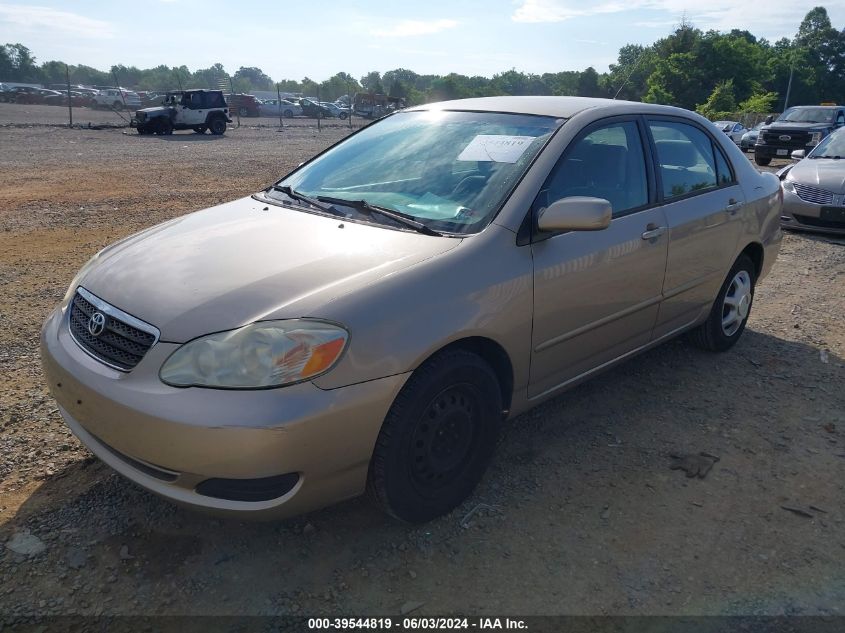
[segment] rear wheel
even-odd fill
[[[240,107],[238,110],[238,114],[243,117],[247,117],[249,113],[249,112],[248,108],[244,107]]]
[[[755,163],[760,166],[768,166],[771,162],[771,157],[766,157],[756,154],[755,155]]]
[[[690,337],[693,343],[702,348],[712,351],[725,351],[731,348],[740,338],[746,326],[753,300],[756,267],[750,258],[743,254],[737,260],[728,275],[713,305],[708,320],[691,332]]]
[[[346,112],[342,112],[339,114],[339,118],[342,120],[344,120],[348,118],[348,114]]]
[[[118,110],[122,109],[122,103],[119,101],[115,101],[112,105],[113,109]]]
[[[416,370],[398,395],[386,417],[377,441],[370,465],[367,487],[369,496],[386,512],[404,521],[423,522],[449,512],[467,498],[480,480],[494,452],[502,416],[501,394],[496,374],[479,356],[464,350],[451,350],[436,355]]]
[[[213,118],[209,123],[209,129],[213,135],[221,135],[225,133],[226,129],[226,122],[224,118],[218,116]]]

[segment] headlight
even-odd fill
[[[813,132],[810,140],[807,145],[810,146],[814,146],[818,144],[822,138],[823,133],[819,131],[815,131],[817,132]]]
[[[339,326],[319,321],[301,320],[286,320],[254,323],[236,330],[204,336],[180,347],[166,360],[160,371],[160,379],[169,385],[183,387],[191,386],[242,389],[277,387],[310,379],[328,371],[340,357],[348,341],[348,332]]]
[[[783,186],[784,190],[794,193],[795,191],[794,185],[792,181],[787,179],[786,178],[783,182]]]

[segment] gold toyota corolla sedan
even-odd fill
[[[493,456],[501,423],[609,367],[681,333],[710,351],[728,351],[743,333],[757,283],[771,269],[779,249],[782,193],[775,175],[757,172],[732,141],[701,116],[668,106],[572,97],[495,97],[430,104],[394,113],[339,142],[258,194],[169,221],[108,246],[83,267],[42,329],[41,350],[46,377],[68,426],[98,457],[132,481],[177,503],[243,516],[288,517],[367,492],[387,512],[406,521],[425,521],[449,511],[471,494]]]

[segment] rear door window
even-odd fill
[[[693,193],[717,188],[720,184],[718,175],[716,154],[719,150],[715,148],[710,137],[696,126],[674,121],[649,121],[649,128],[654,139],[657,153],[658,170],[661,180],[664,199],[672,199]],[[722,156],[724,173],[730,173],[725,160]]]

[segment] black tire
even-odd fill
[[[249,112],[248,108],[244,107],[239,107],[238,112],[239,116],[246,117],[248,116]]]
[[[690,340],[697,346],[703,349],[716,352],[726,351],[735,345],[744,331],[753,302],[753,296],[756,279],[756,268],[753,262],[747,255],[743,254],[736,261],[727,276],[705,322],[690,332]],[[742,278],[748,285],[747,293],[740,289],[738,282]],[[724,325],[725,321],[730,321],[729,328]]]
[[[771,162],[771,157],[764,157],[759,155],[755,153],[755,163],[760,166],[768,166]]]
[[[157,118],[156,127],[155,133],[161,135],[169,135],[173,133],[173,127],[172,123],[169,118],[163,116]]]
[[[425,522],[449,512],[467,498],[480,480],[492,457],[497,441],[502,418],[501,392],[496,375],[482,359],[473,353],[459,349],[438,353],[416,370],[397,396],[386,417],[376,443],[368,474],[367,491],[371,499],[390,515],[407,522]]]
[[[201,135],[205,134],[207,127],[205,126],[197,126],[193,128],[194,132]]]
[[[226,126],[226,121],[222,116],[218,116],[211,119],[208,125],[209,129],[213,135],[222,135],[225,133],[227,125]]]
[[[346,112],[342,112],[339,114],[339,118],[342,120],[344,120],[348,118],[348,114]]]
[[[293,116],[293,112],[291,111],[293,110],[287,109],[283,111],[283,117],[286,118],[292,118]]]
[[[149,135],[150,133],[149,129],[144,125],[145,126],[141,126],[137,127],[137,131],[139,135]]]
[[[121,110],[122,108],[122,103],[118,101],[115,101],[112,105],[113,109],[117,110]]]

